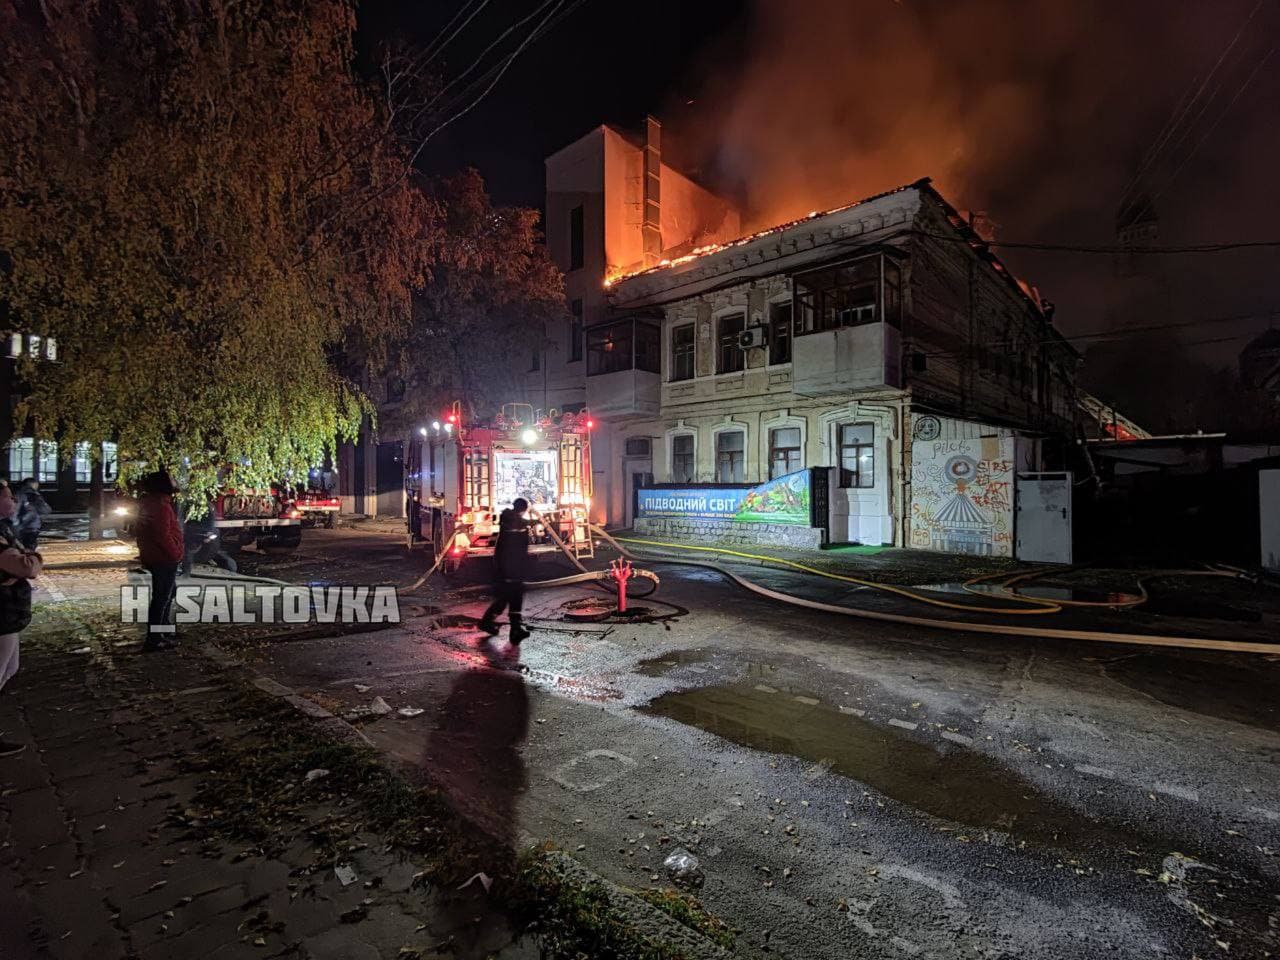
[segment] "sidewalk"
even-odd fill
[[[29,748],[0,764],[0,954],[8,958],[223,958],[282,956],[359,960],[435,956],[446,949],[454,956],[534,957],[532,945],[521,945],[506,918],[487,901],[478,883],[460,893],[434,882],[443,879],[439,865],[392,847],[360,808],[358,783],[260,784],[295,795],[286,807],[256,810],[219,810],[198,768],[223,745],[264,746],[278,724],[289,722],[279,708],[238,691],[231,673],[192,651],[162,656],[139,655],[136,641],[98,621],[89,632],[62,617],[33,627],[23,639],[23,669],[0,701],[0,729]],[[265,825],[261,836],[243,835],[251,814]],[[333,867],[348,862],[356,879],[344,885]],[[327,834],[341,839],[328,849],[316,839]]]

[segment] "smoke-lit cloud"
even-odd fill
[[[1123,188],[1194,78],[1204,78],[1257,0],[802,0],[757,0],[743,49],[707,54],[705,90],[677,134],[697,140],[704,172],[743,200],[753,227],[847,202],[928,175],[959,208],[986,212],[1003,238],[1109,243]],[[1274,55],[1228,110],[1228,103],[1280,33],[1280,5],[1266,2],[1248,25],[1190,118],[1200,117],[1183,138],[1175,135],[1143,184],[1151,192],[1160,192],[1161,241],[1256,238],[1280,233],[1271,212],[1280,208],[1280,189],[1260,171],[1280,159],[1280,54]],[[1269,257],[1231,257],[1175,265],[1180,310],[1216,313],[1280,302],[1274,251]],[[1010,260],[1064,307],[1063,323],[1076,329],[1097,329],[1105,309],[1106,261],[1010,253]],[[1224,285],[1236,305],[1219,301]]]

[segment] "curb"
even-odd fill
[[[733,954],[628,890],[596,873],[563,851],[551,850],[544,853],[544,863],[561,881],[581,887],[590,886],[602,892],[611,909],[634,928],[641,937],[671,948],[683,960],[725,960]],[[315,723],[320,730],[334,740],[360,747],[378,749],[362,731],[325,708],[267,676],[210,642],[203,642],[196,647],[203,656],[219,666],[245,675],[253,687],[268,695],[284,701]],[[414,771],[411,782],[422,775],[421,770],[379,753],[381,761],[398,772]],[[527,848],[537,848],[542,841],[521,829],[519,836],[521,844]]]

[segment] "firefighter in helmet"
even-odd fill
[[[529,507],[527,500],[518,497],[509,508],[503,511],[499,519],[499,531],[494,553],[494,599],[484,614],[479,624],[480,629],[490,636],[498,634],[500,628],[494,619],[505,609],[509,610],[509,641],[516,646],[531,634],[523,626],[522,608],[529,557],[529,524],[525,515]]]

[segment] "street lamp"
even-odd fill
[[[422,437],[426,437],[428,434],[427,428],[425,426],[419,428],[419,433]]]
[[[531,428],[526,428],[520,437],[525,445],[531,445],[538,441],[538,435],[537,431]]]
[[[433,430],[438,432],[440,429],[440,423],[438,420],[434,420],[431,425]]]

